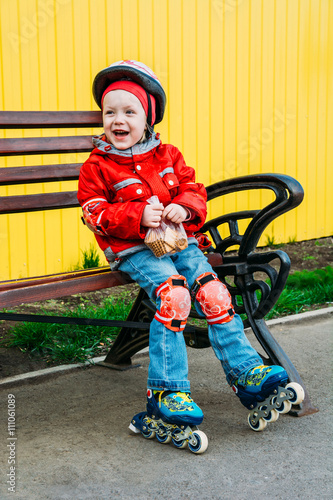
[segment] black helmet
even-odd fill
[[[119,80],[132,80],[140,85],[150,94],[155,97],[156,103],[156,116],[155,123],[161,122],[163,118],[166,101],[166,95],[160,82],[156,76],[150,68],[144,64],[140,62],[132,60],[123,60],[112,64],[108,67],[100,71],[96,76],[94,80],[92,89],[94,98],[99,107],[102,109],[101,101],[103,93],[110,84]]]

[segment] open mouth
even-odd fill
[[[121,130],[116,130],[112,132],[114,133],[113,134],[117,137],[124,137],[128,135],[129,133],[129,132]]]

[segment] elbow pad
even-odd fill
[[[103,214],[105,210],[109,205],[105,199],[94,199],[89,201],[82,206],[83,214],[82,218],[81,218],[83,222],[90,230],[96,234],[105,236],[105,232],[104,232],[100,222]]]

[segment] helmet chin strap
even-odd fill
[[[154,129],[154,124],[152,124],[152,106],[151,101],[150,94],[145,90],[147,96],[148,106],[147,120],[148,128],[149,131],[153,131]]]

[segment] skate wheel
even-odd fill
[[[249,413],[248,416],[248,423],[251,429],[257,432],[263,431],[266,427],[267,425],[267,421],[262,418],[259,419],[257,423],[253,423],[252,419],[251,418],[251,413]]]
[[[295,397],[293,397],[288,400],[292,403],[290,404],[296,405],[300,404],[304,400],[305,394],[303,387],[299,384],[295,382],[290,382],[292,383],[288,383],[285,389],[293,393]]]
[[[284,400],[279,408],[276,408],[277,411],[282,414],[286,414],[287,413],[291,410],[292,404],[289,400]]]
[[[174,446],[180,449],[185,448],[187,445],[187,440],[185,439],[181,439],[177,440],[176,438],[179,433],[180,435],[182,431],[179,430],[178,432],[177,430],[173,432],[172,442]]]
[[[176,441],[173,437],[172,439],[172,442],[174,446],[180,449],[182,449],[186,447],[187,445],[187,440],[185,439],[180,441]]]
[[[277,421],[279,417],[279,413],[276,409],[272,409],[269,413],[267,417],[261,417],[268,423],[272,423]]]
[[[198,454],[204,453],[207,450],[208,446],[208,439],[206,435],[203,431],[198,430],[194,432],[193,431],[191,438],[188,443],[188,446],[191,452]]]
[[[171,436],[166,433],[161,434],[157,433],[156,435],[156,439],[161,443],[163,444],[167,444],[171,442]]]
[[[154,439],[156,434],[155,431],[152,431],[148,429],[147,431],[141,431],[142,436],[146,439]]]

